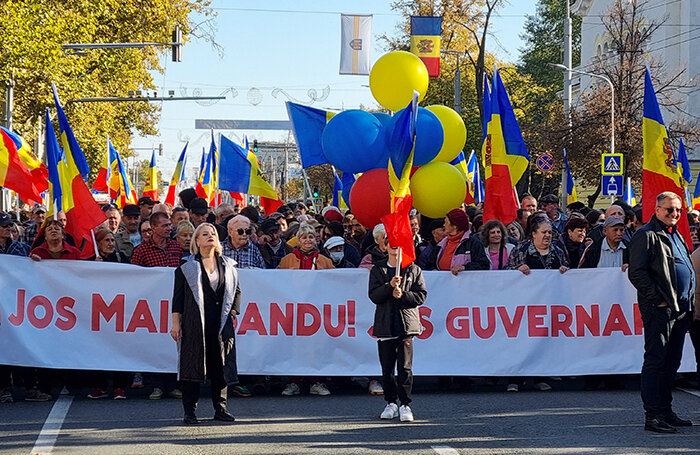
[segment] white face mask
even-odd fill
[[[329,253],[331,258],[333,262],[337,263],[341,261],[344,257],[344,252],[342,251],[338,251],[340,252],[331,252]]]

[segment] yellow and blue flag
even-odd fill
[[[226,191],[256,195],[272,199],[278,199],[278,195],[272,186],[264,180],[262,171],[260,169],[257,159],[253,153],[245,150],[240,145],[221,135],[221,156],[219,176],[219,188]]]
[[[529,166],[530,158],[519,127],[515,114],[499,72],[495,69],[493,80],[493,89],[497,94],[497,100],[500,117],[501,127],[505,149],[505,161],[509,168],[512,185],[514,188]]]
[[[335,113],[290,102],[286,102],[287,109],[289,118],[292,124],[292,130],[295,136],[298,150],[303,168],[321,164],[330,163],[323,152],[321,140],[323,131],[327,123]]]
[[[475,204],[478,204],[484,201],[485,190],[483,182],[480,176],[480,172],[478,160],[473,149],[467,162],[467,178],[470,183],[470,190]]]
[[[697,178],[693,196],[692,201],[692,208],[696,210],[700,210],[700,173],[699,173]]]
[[[110,197],[117,206],[121,208],[128,204],[136,204],[138,199],[133,185],[131,182],[120,155],[116,150],[108,137],[108,146],[110,161],[110,176],[109,183]]]
[[[333,169],[334,179],[333,197],[332,205],[339,208],[348,208],[348,206],[343,199],[342,194],[344,187],[343,183],[337,173],[334,167]],[[350,173],[343,173],[348,174],[353,175]]]
[[[577,193],[574,180],[569,166],[568,157],[566,150],[567,149],[563,149],[564,164],[567,174],[566,192],[567,196],[567,205],[578,201]]]
[[[59,171],[59,164],[62,160],[61,152],[51,120],[50,115],[50,110],[47,106],[45,117],[45,143],[48,172],[49,192],[50,196],[48,213],[56,213],[63,211],[62,204],[62,195],[63,191]]]
[[[692,182],[693,178],[685,146],[682,137],[680,140],[678,152],[678,162],[681,167],[679,170],[684,181],[686,185]]]
[[[623,201],[632,207],[633,207],[637,204],[635,194],[632,185],[631,178],[628,177],[627,180],[623,197]]]

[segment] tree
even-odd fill
[[[666,119],[670,138],[677,143],[678,138],[684,137],[687,143],[697,142],[700,137],[700,124],[695,120],[688,120],[677,95],[682,89],[692,87],[685,70],[669,72],[660,59],[654,58],[647,62],[648,56],[653,52],[652,37],[662,24],[662,21],[650,21],[644,13],[646,4],[635,0],[616,0],[602,21],[611,42],[609,54],[596,57],[587,70],[593,73],[606,75],[613,83],[615,100],[615,151],[624,155],[628,175],[635,181],[641,182],[643,161],[642,128],[644,80],[645,67],[648,62],[660,106],[672,114],[681,114],[675,120]],[[593,90],[583,95],[581,104],[572,108],[572,146],[569,154],[572,166],[576,170],[578,178],[589,184],[600,185],[599,165],[601,152],[609,151],[610,133],[610,90],[607,85],[597,82]],[[562,138],[566,135],[565,129],[560,127],[555,130]],[[598,195],[597,191],[588,202],[592,205]]]
[[[154,89],[152,71],[163,72],[158,57],[170,49],[151,47],[140,49],[94,50],[71,54],[64,53],[60,45],[67,43],[156,42],[170,42],[173,27],[179,24],[185,36],[194,35],[206,29],[190,23],[188,15],[192,10],[210,16],[209,0],[152,0],[148,2],[129,0],[117,2],[105,0],[14,0],[2,2],[0,9],[0,81],[14,81],[14,128],[30,142],[35,138],[46,107],[53,107],[51,83],[56,84],[65,111],[92,170],[96,172],[104,154],[105,138],[108,134],[117,149],[128,157],[132,131],[142,134],[154,134],[159,108],[146,102],[100,103],[71,103],[72,99],[88,97],[126,95],[128,90]]]
[[[480,117],[483,117],[483,77],[488,64],[493,61],[493,57],[486,52],[487,39],[491,15],[503,5],[503,0],[476,0],[472,1],[454,0],[400,0],[392,3],[392,9],[400,11],[406,20],[398,26],[399,34],[396,38],[381,37],[387,42],[389,50],[408,50],[410,37],[410,15],[430,15],[442,17],[442,50],[455,52],[467,57],[471,67],[474,71],[474,78],[470,81],[475,90]],[[441,68],[441,80],[445,80]],[[451,73],[453,81],[454,73],[454,67]]]

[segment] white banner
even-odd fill
[[[636,293],[624,274],[616,269],[572,270],[562,275],[555,271],[534,271],[529,277],[515,271],[465,272],[456,277],[446,272],[425,272],[429,298],[420,309],[424,331],[414,345],[414,372],[419,375],[527,376],[640,373],[643,351],[642,322],[635,307]],[[146,269],[130,265],[73,261],[41,261],[4,255],[0,261],[0,364],[75,369],[174,372],[176,368],[176,349],[169,332],[173,269],[159,268]],[[368,271],[363,268],[321,271],[267,270],[239,270],[243,302],[236,326],[238,365],[240,374],[354,376],[379,374],[376,343],[370,333],[375,308],[367,296]],[[695,371],[692,346],[687,339],[681,370]]]
[[[339,74],[360,75],[369,75],[370,67],[370,56],[372,32],[372,15],[349,15],[341,14],[341,46],[340,67]]]

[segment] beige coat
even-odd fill
[[[278,269],[300,269],[300,261],[298,257],[293,253],[289,253],[281,259]],[[316,259],[316,269],[320,270],[323,269],[331,269],[335,268],[331,260],[320,253]]]

